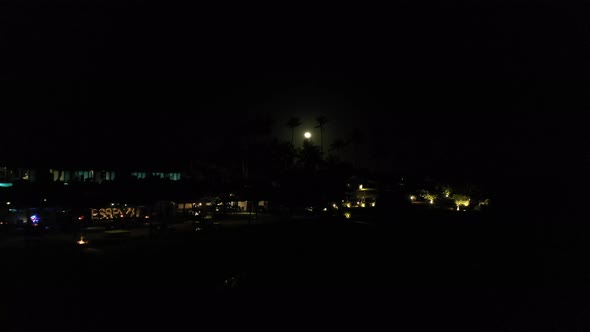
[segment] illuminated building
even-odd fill
[[[131,176],[137,179],[144,179],[150,176],[162,179],[168,179],[174,181],[180,180],[181,178],[181,173],[179,172],[133,172],[132,171]]]
[[[51,169],[50,171],[53,176],[53,181],[58,182],[81,181],[102,183],[104,181],[113,181],[120,175],[116,171],[108,170],[101,170],[97,171],[93,170],[81,170],[75,171]],[[161,179],[167,179],[173,181],[177,181],[181,179],[181,172],[151,172],[141,171],[139,172],[130,172],[131,177],[138,179],[156,178]]]
[[[25,168],[9,167],[0,167],[0,183],[5,184],[0,186],[6,187],[13,182],[19,180],[35,181],[37,172],[34,170]]]
[[[21,180],[32,182],[36,182],[41,174],[51,182],[61,182],[65,183],[74,182],[86,182],[101,183],[105,181],[113,181],[122,175],[120,172],[110,169],[91,169],[93,168],[79,169],[54,168],[44,169],[14,168],[7,167],[0,167],[0,187],[8,187],[12,186],[13,182]],[[165,179],[173,181],[179,181],[182,177],[181,172],[177,170],[173,171],[132,171],[127,174],[134,178],[139,179],[154,178]]]
[[[354,190],[349,196],[350,201],[344,205],[350,208],[351,207],[358,207],[362,208],[371,207],[376,207],[377,190],[374,188],[368,187],[362,184],[358,185],[358,190]]]

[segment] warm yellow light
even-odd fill
[[[361,185],[363,184],[359,185],[359,189],[362,190],[363,190],[363,185]]]
[[[416,197],[412,195],[411,197],[410,195],[410,200],[415,201],[416,199]]]
[[[313,135],[309,132],[305,132],[304,136],[306,139],[310,139],[312,136]]]
[[[455,198],[455,203],[459,208],[459,206],[463,206],[468,207],[470,204],[470,198],[465,196],[456,195],[454,198]]]
[[[370,204],[372,205],[370,206],[375,207],[376,205],[376,203],[374,202]]]
[[[347,204],[346,202],[346,207],[349,208],[351,208],[351,204],[349,201]]]
[[[351,213],[350,212],[346,212],[345,214],[344,212],[344,215],[346,219],[350,219],[351,217]]]
[[[365,202],[364,204],[363,202],[361,205],[362,208],[365,208],[366,206]]]
[[[434,200],[431,199],[430,202],[430,204],[434,204]]]

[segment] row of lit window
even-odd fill
[[[88,179],[95,180],[95,173],[93,170],[83,171],[67,171],[51,169],[50,172],[52,173],[54,181],[58,181],[65,182],[73,180],[81,180],[83,181]],[[99,171],[100,180],[105,180],[110,181],[115,180],[116,176],[116,172],[112,171]]]
[[[182,174],[178,173],[170,173],[156,172],[152,173],[142,172],[133,172],[130,174],[138,179],[144,179],[148,177],[148,174],[151,174],[152,177],[156,177],[162,179],[169,179],[175,181],[181,180],[180,179]]]

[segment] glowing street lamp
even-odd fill
[[[311,139],[312,135],[310,132],[306,132],[305,131],[304,136],[306,139]]]

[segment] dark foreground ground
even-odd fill
[[[104,331],[134,330],[186,331],[203,329],[278,330],[339,329],[370,330],[563,331],[590,331],[590,247],[586,228],[575,222],[562,223],[558,228],[552,223],[516,220],[512,218],[471,216],[466,214],[462,217],[424,216],[380,224],[300,220],[196,232],[178,232],[159,237],[93,244],[83,248],[72,245],[30,246],[24,249],[5,249],[1,252],[2,294],[0,301],[3,331],[47,330]]]

